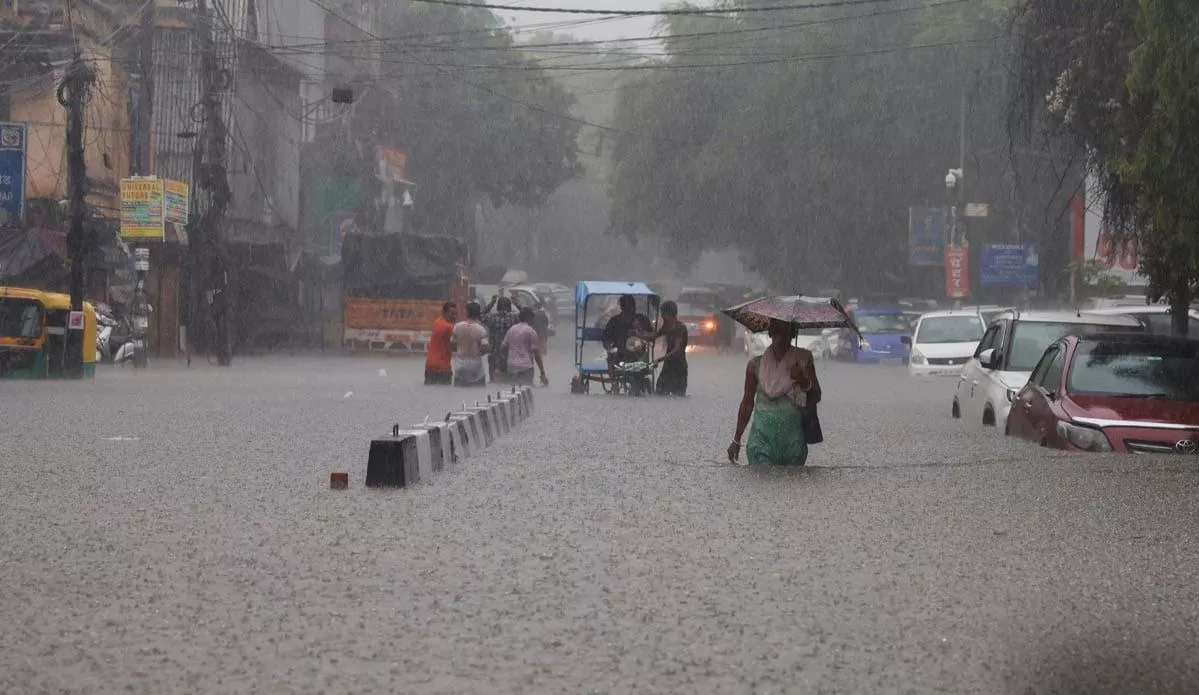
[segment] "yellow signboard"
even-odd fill
[[[121,208],[120,219],[120,228],[121,236],[127,239],[164,239],[164,181],[155,177],[136,177],[121,180],[120,185]]]

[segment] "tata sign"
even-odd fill
[[[0,223],[17,222],[24,219],[26,195],[27,127],[25,123],[0,123]]]

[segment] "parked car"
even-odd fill
[[[985,331],[985,323],[976,311],[960,309],[928,312],[919,318],[912,336],[908,341],[910,347],[909,374],[913,376],[958,376],[974,353]]]
[[[855,362],[892,363],[907,363],[909,358],[909,348],[902,338],[911,338],[912,326],[900,307],[896,306],[885,306],[861,307],[848,312],[860,331],[860,336],[849,329],[841,329],[837,351],[838,358]]]
[[[1053,448],[1097,452],[1160,453],[1195,454],[1199,448],[1199,340],[1148,334],[1118,334],[1067,335],[1049,346],[1033,370],[1027,384],[1017,393],[1005,428],[1007,434]]]
[[[1141,305],[1131,306],[1116,306],[1093,309],[1090,313],[1110,315],[1115,314],[1125,314],[1138,319],[1145,325],[1148,332],[1153,334],[1168,335],[1172,334],[1172,314],[1169,306],[1161,304]],[[1188,336],[1199,337],[1199,310],[1190,309],[1188,313],[1189,318],[1188,327]]]
[[[1108,315],[1063,311],[1009,311],[1001,314],[988,326],[973,355],[964,368],[956,387],[951,408],[952,416],[970,423],[1005,428],[1008,412],[1017,392],[1027,383],[1029,376],[1047,347],[1068,333],[1087,335],[1100,332],[1127,332],[1144,333],[1144,326],[1134,318],[1123,315]]]

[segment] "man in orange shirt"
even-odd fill
[[[452,349],[451,338],[456,319],[456,312],[454,304],[450,302],[443,303],[441,315],[433,322],[432,336],[428,345],[425,372],[425,385],[452,385]]]

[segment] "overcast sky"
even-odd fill
[[[592,15],[576,15],[555,13],[498,11],[499,15],[509,24],[528,29],[552,23],[554,31],[571,34],[582,39],[595,40],[606,40],[651,35],[654,31],[657,17],[610,18]],[[665,0],[505,0],[502,4],[519,4],[534,7],[558,7],[584,9],[639,10],[655,9],[668,4]]]

